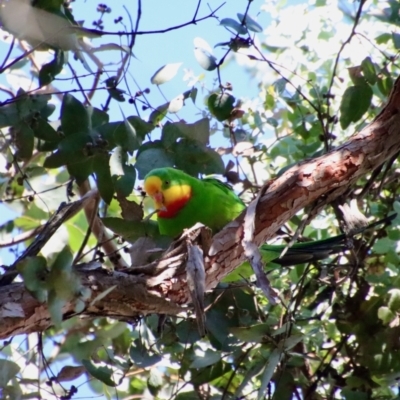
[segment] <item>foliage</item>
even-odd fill
[[[373,119],[388,96],[398,70],[396,63],[400,33],[399,4],[396,0],[331,4],[324,0],[287,6],[266,0],[259,11],[253,1],[235,5],[236,18],[226,14],[223,7],[210,11],[201,0],[195,14],[185,16],[187,23],[141,30],[142,13],[152,13],[138,2],[128,19],[117,16],[108,5],[98,4],[94,30],[80,23],[82,3],[56,0],[40,0],[33,3],[12,0],[1,5],[0,16],[7,47],[0,70],[10,87],[1,86],[0,123],[1,162],[0,189],[3,213],[13,213],[1,226],[3,250],[4,263],[11,265],[62,201],[70,201],[76,193],[86,194],[88,185],[99,188],[102,200],[98,209],[106,227],[131,242],[148,235],[159,245],[165,245],[153,221],[145,218],[152,210],[151,202],[141,196],[140,183],[147,172],[156,167],[175,166],[193,175],[221,174],[249,201],[263,182],[276,177],[288,166],[329,151]],[[247,267],[207,294],[207,337],[199,338],[193,316],[167,317],[160,330],[161,316],[151,315],[130,323],[104,318],[85,320],[76,316],[62,322],[62,307],[72,299],[79,314],[90,295],[73,272],[74,262],[100,259],[111,269],[111,261],[103,260],[102,239],[89,229],[90,219],[80,212],[65,223],[36,257],[27,258],[16,266],[28,290],[50,308],[54,327],[34,336],[8,338],[0,349],[0,397],[4,399],[93,397],[93,392],[105,398],[135,398],[290,399],[396,399],[398,395],[397,382],[400,377],[400,291],[398,243],[400,218],[354,239],[354,248],[324,261],[284,268],[271,263],[266,267],[273,287],[280,292],[285,304],[271,306],[254,283]],[[190,87],[165,97],[163,89],[179,81],[185,62],[170,62],[157,54],[158,69],[147,80],[136,83],[131,61],[150,57],[145,51],[138,53],[139,44],[173,31],[185,35],[187,26],[195,27],[193,54],[203,72],[198,76],[186,69]],[[360,209],[375,220],[400,211],[397,158],[350,187],[343,202],[357,197]],[[333,203],[299,233],[302,239],[323,239],[338,233],[338,203]],[[210,21],[219,23],[218,36],[211,45],[200,37]],[[237,93],[247,72],[258,92],[250,98]],[[311,209],[295,216],[282,230],[290,237]],[[0,317],[20,315],[21,310],[0,306]],[[234,66],[239,73],[229,84],[224,77]],[[120,250],[129,245],[113,240]],[[108,15],[115,17],[114,25],[108,23]]]

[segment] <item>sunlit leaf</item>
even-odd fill
[[[216,363],[221,359],[221,352],[215,351],[214,351],[210,349],[206,351],[204,355],[195,357],[190,365],[190,368],[202,368],[207,367]]]
[[[258,390],[258,399],[262,399],[265,398],[265,392],[267,387],[270,382],[274,372],[283,354],[281,349],[276,348],[272,352],[268,358],[268,362],[261,376],[261,382],[260,386]]]
[[[230,28],[231,28],[237,32],[239,34],[246,34],[246,28],[235,20],[231,18],[224,18],[220,21],[220,25]]]
[[[217,65],[217,60],[215,56],[203,49],[199,48],[195,48],[194,51],[195,57],[200,66],[204,69],[208,71],[211,71],[217,68],[218,64]]]
[[[11,361],[3,359],[0,359],[0,388],[5,388],[8,382],[14,377],[15,377],[20,370],[20,367],[15,363]]]
[[[375,67],[370,57],[366,57],[362,62],[361,65],[363,73],[366,79],[369,84],[373,85],[376,83],[377,79],[375,68]]]
[[[400,309],[400,289],[394,288],[396,289],[391,289],[388,293],[390,297],[388,302],[388,306],[390,310],[394,312],[398,312]]]
[[[160,355],[154,353],[152,354],[141,344],[140,340],[136,339],[130,348],[129,355],[133,363],[139,367],[145,368],[153,365],[161,361]]]
[[[388,324],[395,318],[395,314],[393,313],[389,307],[383,306],[378,309],[378,315],[379,319],[381,319],[384,324]]]
[[[169,108],[169,103],[165,103],[155,108],[152,112],[149,117],[149,123],[156,125],[161,121],[163,120],[167,113]]]
[[[250,17],[247,13],[245,17],[244,14],[240,13],[237,13],[237,17],[238,17],[240,23],[242,23],[244,19],[245,24],[249,30],[258,33],[263,31],[263,30],[262,26],[259,24],[251,17]]]
[[[113,377],[113,370],[110,368],[106,366],[97,366],[90,361],[85,359],[81,361],[83,365],[90,374],[91,375],[102,382],[108,386],[115,387],[117,384],[114,382]]]
[[[160,85],[169,81],[173,78],[174,78],[178,71],[182,63],[170,63],[172,64],[167,64],[160,68],[155,72],[151,78],[151,83],[156,85]]]

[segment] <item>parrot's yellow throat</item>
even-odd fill
[[[158,211],[157,215],[161,218],[172,218],[180,211],[191,198],[191,186],[184,184],[175,184],[170,186],[170,181],[162,181],[160,177],[156,176],[149,176],[144,183],[144,189],[149,196],[151,196],[155,204],[155,206]]]

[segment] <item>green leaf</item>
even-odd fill
[[[199,397],[197,392],[193,391],[186,391],[184,392],[179,392],[175,397],[174,395],[174,400],[199,400]]]
[[[21,275],[24,281],[26,288],[41,302],[45,302],[47,295],[47,285],[46,281],[48,274],[46,258],[39,256],[35,257],[28,257],[24,259],[17,264],[17,270]]]
[[[107,124],[109,121],[109,116],[106,112],[94,107],[91,107],[91,113],[90,111],[91,117],[91,124],[93,128],[94,128]]]
[[[154,130],[154,125],[145,121],[139,117],[137,116],[131,116],[127,118],[129,122],[134,128],[137,134],[140,138],[144,139],[147,134]]]
[[[113,370],[108,367],[104,366],[100,366],[98,367],[91,362],[90,360],[84,360],[86,359],[82,360],[82,365],[86,368],[90,375],[102,382],[106,385],[112,387],[118,386],[117,385],[112,378],[114,374]]]
[[[66,300],[62,298],[58,297],[58,296],[55,290],[50,290],[48,294],[48,310],[51,317],[52,322],[56,327],[60,327],[61,324],[63,319],[63,314],[62,310],[65,304],[66,304]]]
[[[209,383],[218,378],[222,376],[229,371],[231,371],[231,366],[220,361],[208,367],[192,373],[191,383],[197,385],[201,385],[205,383]]]
[[[234,108],[235,97],[225,92],[220,94],[214,93],[209,96],[207,103],[210,111],[212,115],[216,117],[218,121],[223,121],[229,118]]]
[[[223,161],[220,155],[214,150],[198,142],[185,139],[184,139],[174,144],[171,148],[171,150],[174,154],[174,158],[176,167],[183,170],[192,175],[195,176],[199,174],[223,174],[225,170]]]
[[[370,397],[368,393],[359,391],[352,388],[351,388],[346,387],[342,389],[341,394],[343,396],[344,400],[366,400],[370,399]]]
[[[182,137],[182,133],[181,131],[177,125],[177,123],[172,123],[168,121],[164,125],[162,129],[162,133],[161,140],[163,147],[168,149],[169,148],[176,142],[178,138]]]
[[[285,79],[281,78],[279,79],[273,83],[273,86],[278,96],[282,95],[284,92],[286,88],[287,81]]]
[[[190,94],[189,96],[192,100],[193,104],[195,104],[196,99],[198,91],[198,89],[194,87],[190,90]]]
[[[124,144],[124,147],[131,155],[134,150],[138,149],[141,144],[141,140],[137,136],[135,128],[130,124],[129,120],[124,118],[124,122],[126,130],[127,135],[126,136]],[[117,142],[120,139],[116,137]]]
[[[377,85],[380,92],[385,96],[389,96],[392,88],[393,86],[393,80],[391,76],[387,73],[386,74],[380,75],[378,76]]]
[[[58,253],[51,267],[52,274],[59,275],[60,275],[65,272],[69,274],[72,270],[72,265],[73,257],[71,252],[67,246],[63,248],[63,250]]]
[[[177,122],[177,126],[179,130],[182,134],[182,137],[193,140],[197,141],[205,145],[209,143],[210,129],[210,122],[208,118],[203,118],[192,124],[188,124],[183,122]]]
[[[43,141],[43,142],[38,143],[38,151],[43,152],[51,152],[57,150],[58,146],[58,142]]]
[[[44,163],[44,168],[58,168],[64,165],[77,163],[84,161],[87,156],[85,155],[83,150],[89,145],[87,144],[93,144],[92,139],[89,135],[80,133],[76,133],[68,136],[58,143],[58,150],[47,157]]]
[[[376,83],[377,79],[376,70],[375,72],[375,67],[370,57],[367,57],[362,61],[361,66],[363,73],[364,76],[369,84],[373,85]]]
[[[390,296],[388,303],[388,306],[390,310],[394,312],[398,312],[400,309],[400,289],[399,289],[393,288],[395,289],[391,289],[388,293]]]
[[[179,122],[173,123],[167,122],[164,126],[162,130],[162,135],[161,140],[165,147],[170,147],[177,139],[182,137],[196,141],[205,145],[209,142],[210,131],[209,120],[208,118],[202,118],[194,123],[190,124],[183,122]]]
[[[73,256],[68,246],[65,246],[57,255],[51,267],[47,281],[48,285],[54,292],[53,294],[60,299],[69,300],[77,293],[80,287],[80,282],[78,277],[75,273],[72,266]]]
[[[243,380],[242,381],[236,390],[235,394],[236,398],[240,398],[240,396],[248,383],[256,376],[265,368],[265,363],[262,359],[254,365],[248,368]]]
[[[160,355],[153,353],[152,355],[147,348],[145,348],[139,339],[136,339],[130,348],[129,355],[133,363],[138,367],[142,368],[146,368],[151,366],[157,363],[162,359]]]
[[[84,105],[72,95],[67,93],[64,97],[61,107],[61,125],[63,133],[67,136],[75,134],[84,132],[89,133],[91,126],[91,122],[88,111]]]
[[[244,17],[244,14],[238,13],[237,12],[237,16],[241,24],[244,21],[245,24],[249,30],[254,32],[259,33],[263,31],[263,29],[261,25],[257,23],[254,19],[247,14]]]
[[[19,89],[16,98],[14,99],[8,104],[3,103],[0,108],[0,128],[16,125],[23,119],[35,116],[38,112],[43,118],[47,118],[54,111],[55,107],[53,104],[49,105],[48,102],[52,96],[48,95],[28,95],[21,89]]]
[[[241,280],[249,278],[250,276],[254,274],[254,272],[250,264],[251,263],[246,262],[244,263],[229,274],[221,281],[224,282],[228,282],[241,281]]]
[[[385,254],[390,250],[394,248],[394,242],[388,238],[386,237],[379,239],[375,242],[373,247],[373,251],[378,254]]]
[[[44,64],[41,68],[39,72],[39,86],[43,86],[47,85],[52,82],[57,75],[62,71],[65,61],[65,56],[64,51],[56,50],[54,54],[54,58],[50,63]]]
[[[392,33],[392,38],[393,44],[396,50],[399,50],[400,48],[400,34],[393,32]]]
[[[124,96],[125,92],[117,87],[118,81],[117,83],[116,77],[111,77],[107,79],[106,78],[105,84],[110,97],[119,102],[123,102],[125,101],[125,97]]]
[[[340,122],[342,129],[347,128],[351,122],[355,122],[359,120],[368,109],[370,105],[373,93],[371,88],[366,84],[364,85],[357,85],[347,88],[343,95],[340,107]]]
[[[393,202],[393,207],[395,211],[399,214],[400,214],[400,202],[396,200],[396,201]],[[399,216],[398,214],[397,218]]]
[[[291,349],[296,345],[301,342],[304,338],[304,335],[300,334],[294,334],[290,336],[290,337],[282,339],[279,343],[279,348],[283,348],[286,351]]]
[[[190,364],[190,368],[204,368],[214,364],[221,360],[222,356],[221,352],[209,349],[205,351],[204,355],[200,356],[194,356],[192,363]]]
[[[114,175],[113,179],[115,191],[125,197],[129,196],[132,192],[134,188],[134,185],[136,181],[136,171],[134,166],[124,164],[122,167],[123,171],[123,175],[116,177]]]
[[[163,385],[163,376],[161,372],[156,368],[152,368],[150,371],[149,377],[147,381],[148,388],[150,392],[153,396],[157,396],[159,392]]]
[[[382,322],[386,325],[390,323],[395,317],[395,315],[391,310],[389,307],[383,306],[378,308],[378,318],[382,320]]]
[[[17,159],[22,160],[29,160],[32,156],[34,145],[34,132],[30,126],[24,121],[21,122],[14,126],[15,143],[17,150],[16,155]]]
[[[154,125],[152,126],[154,126],[159,124],[164,118],[167,114],[169,106],[169,102],[161,105],[155,108],[151,113],[149,117],[149,123]]]
[[[261,383],[258,392],[258,399],[265,399],[265,392],[269,383],[270,383],[271,379],[276,368],[279,363],[283,353],[281,349],[275,348],[272,352],[268,358],[268,363],[265,368],[261,376]]]
[[[259,324],[251,326],[243,327],[232,327],[229,331],[236,337],[241,340],[245,342],[250,342],[261,343],[266,340],[266,336],[270,334],[270,325],[265,323]]]
[[[392,40],[392,35],[389,33],[383,33],[375,38],[376,43],[379,44],[383,44],[387,43],[391,38]]]
[[[92,134],[94,133],[100,135],[102,139],[108,143],[107,148],[111,150],[116,146],[117,146],[116,137],[123,139],[128,134],[125,132],[126,128],[125,124],[121,121],[117,122],[107,123],[97,127]],[[120,146],[123,147],[125,146]]]
[[[115,190],[113,182],[111,175],[109,163],[109,155],[104,153],[97,153],[93,158],[93,170],[96,176],[97,186],[99,190],[101,196],[104,201],[108,204],[110,204]]]
[[[11,361],[3,359],[0,359],[0,388],[5,388],[10,380],[15,377],[20,370],[20,367],[15,363]]]
[[[72,163],[73,164],[68,164],[67,167],[68,172],[77,182],[79,184],[86,180],[93,171],[93,157],[86,157],[88,158],[81,160],[83,161]]]
[[[246,34],[246,28],[235,20],[231,18],[224,18],[220,21],[220,25],[230,28],[234,30],[239,34]]]
[[[40,117],[38,117],[32,125],[33,132],[35,137],[42,140],[47,141],[54,143],[56,143],[60,142],[61,138],[59,134],[56,131],[44,118]]]
[[[164,148],[158,145],[152,148],[148,148],[138,154],[137,159],[135,166],[138,171],[140,180],[143,179],[148,172],[155,168],[166,167],[173,167],[174,163],[171,157]]]

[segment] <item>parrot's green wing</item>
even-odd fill
[[[245,205],[242,201],[233,191],[229,186],[216,179],[211,178],[207,178],[202,180],[197,180],[196,184],[192,184],[192,197],[186,206],[183,215],[178,217],[190,221],[191,225],[197,222],[200,222],[212,229],[215,234],[226,225],[233,220],[245,209]]]

